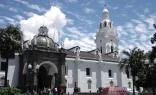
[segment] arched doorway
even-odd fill
[[[50,64],[44,63],[45,64],[41,64],[39,69],[38,78],[38,88],[40,89],[44,89],[44,87],[47,88],[53,88],[55,85],[55,78],[54,73],[57,73],[57,71],[56,71],[54,66]]]
[[[38,77],[38,88],[43,89],[45,87],[47,87],[47,82],[46,84],[47,80],[47,71],[45,67],[43,66],[41,66],[39,70]]]

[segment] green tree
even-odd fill
[[[147,80],[147,75],[149,71],[148,72],[148,68],[145,64],[145,60],[148,58],[149,60],[150,56],[150,52],[146,53],[142,52],[139,53],[141,53],[140,60],[141,60],[139,66],[137,73],[137,75],[138,79],[136,80],[135,84],[137,88],[142,87],[147,88],[148,87]]]
[[[156,76],[154,76],[151,74],[150,67],[151,67],[153,62],[156,57],[156,46],[154,46],[153,45],[152,50],[153,51],[146,53],[146,57],[149,61],[149,62],[148,66],[146,63],[146,66],[143,62],[142,65],[141,69],[142,70],[138,71],[138,80],[136,80],[136,83],[137,87],[142,87],[147,88],[152,87],[152,83],[153,85],[152,81],[152,77],[150,76],[153,76],[155,80]],[[155,32],[152,38],[151,36],[151,43],[153,44],[156,40],[156,34]],[[154,28],[156,28],[156,24],[153,24]],[[156,68],[156,66],[154,65],[155,70]],[[153,72],[156,73],[156,71]],[[155,86],[156,84],[156,83],[154,84]]]
[[[4,88],[0,88],[0,95],[29,95],[25,93],[21,93],[23,92],[19,89],[14,87],[2,87]]]
[[[135,95],[135,88],[134,90],[135,82],[135,77],[137,76],[138,72],[140,69],[142,62],[142,58],[144,57],[143,53],[144,55],[144,51],[141,50],[136,47],[132,49],[129,49],[129,51],[123,50],[122,52],[124,56],[125,54],[125,58],[122,59],[119,65],[120,66],[120,70],[121,69],[125,68],[125,72],[129,72],[130,71],[132,76],[133,86],[133,95]]]
[[[156,48],[154,47],[152,47],[152,51],[145,54],[143,55],[146,56],[142,58],[144,58],[144,60],[142,63],[138,72],[137,77],[138,75],[138,80],[136,80],[136,85],[137,87],[150,88],[152,87],[152,80],[151,76],[150,65],[151,67],[154,59],[155,58],[156,58],[155,54]],[[148,59],[149,60],[149,64],[145,64],[145,61],[144,63],[145,59]],[[155,80],[156,76],[153,76]],[[155,67],[156,69],[156,66],[154,66]],[[156,71],[155,72],[156,74]]]
[[[22,36],[23,36],[22,32],[21,32],[19,27],[11,25],[8,25],[8,26],[4,28],[0,28],[0,53],[2,58],[6,59],[6,63],[5,67],[6,65],[5,74],[5,82],[4,86],[7,86],[7,79],[8,67],[9,59],[11,59],[15,57],[15,53],[18,52],[20,52],[22,49],[20,42],[22,40]]]

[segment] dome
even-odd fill
[[[108,8],[104,8],[103,12],[105,13],[109,13],[110,12],[106,9]]]
[[[35,48],[45,49],[49,49],[47,48],[51,49],[54,49],[55,48],[55,44],[53,40],[47,36],[43,36],[39,35],[40,36],[36,36],[32,39],[31,44],[35,46],[37,47]]]
[[[109,20],[109,12],[106,7],[105,7],[102,13],[102,20]]]
[[[35,48],[39,49],[50,50],[54,50],[55,48],[55,42],[49,37],[48,36],[48,30],[46,26],[41,26],[39,29],[39,34],[34,36],[34,37],[31,41],[31,45],[35,46]]]

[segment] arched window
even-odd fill
[[[111,52],[113,52],[113,46],[111,46]]]
[[[102,45],[101,47],[101,54],[102,52]]]
[[[98,52],[96,49],[96,54],[97,56]]]
[[[111,52],[115,51],[113,49],[113,42],[111,38]]]
[[[86,68],[86,76],[91,76],[91,72],[90,68]]]
[[[112,78],[112,71],[110,70],[108,70],[108,74],[109,78]]]
[[[88,89],[91,89],[91,85],[92,81],[90,79],[86,82],[88,82]]]
[[[131,82],[128,82],[128,87],[131,88]]]
[[[107,23],[105,22],[104,22],[104,26],[105,28]]]
[[[111,27],[111,22],[109,23],[110,25],[110,29]]]
[[[68,66],[65,66],[64,70],[65,68],[65,74],[67,77],[68,73]]]
[[[117,58],[117,52],[115,52],[114,55],[115,58]]]
[[[128,80],[130,78],[130,74],[129,71],[126,71],[127,76]]]

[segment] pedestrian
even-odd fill
[[[27,90],[27,94],[30,95],[30,92],[28,88]]]

